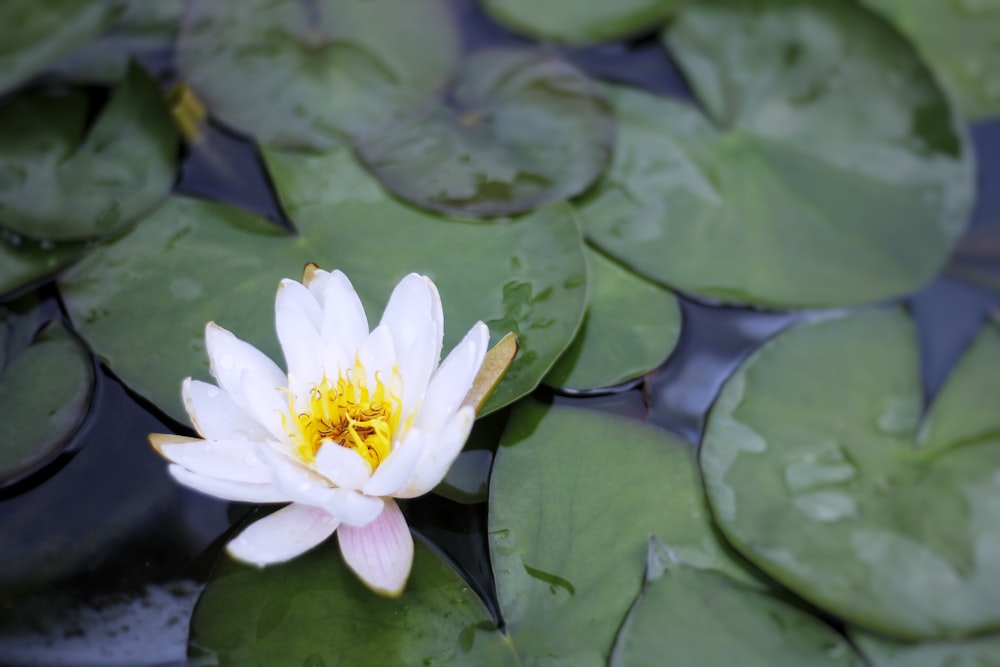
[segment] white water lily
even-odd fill
[[[370,588],[386,595],[399,595],[412,566],[413,540],[395,499],[417,497],[437,486],[462,448],[473,425],[475,406],[463,404],[487,352],[490,331],[478,321],[439,366],[443,336],[443,315],[438,290],[429,278],[411,273],[395,287],[378,326],[370,331],[363,305],[347,277],[339,271],[328,272],[309,266],[304,281],[282,280],[276,298],[276,329],[288,368],[287,374],[259,350],[211,322],[205,333],[211,372],[219,386],[187,378],[182,387],[184,405],[201,439],[153,434],[150,442],[171,463],[170,472],[179,482],[204,493],[234,501],[290,504],[250,525],[227,546],[231,556],[259,566],[290,560],[337,532],[343,559]]]

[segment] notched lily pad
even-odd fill
[[[541,3],[530,0],[483,0],[482,5],[493,18],[514,30],[540,39],[572,44],[586,44],[632,36],[638,32],[656,27],[681,4],[680,0],[618,0],[614,2],[580,2],[576,0],[551,0]]]
[[[701,463],[712,508],[723,533],[749,559],[801,597],[856,626],[905,640],[953,638],[1000,629],[1000,476],[1000,373],[1000,328],[990,322],[968,350],[920,424],[922,396],[917,345],[911,321],[901,310],[883,310],[812,322],[784,331],[746,361],[725,385],[709,417],[701,453]]]
[[[368,0],[194,0],[188,4],[178,41],[178,64],[181,72],[215,117],[265,143],[283,147],[327,149],[340,145],[344,138],[386,122],[425,97],[438,91],[449,78],[459,55],[459,39],[448,9],[442,0]]]
[[[784,307],[827,306],[873,302],[909,292],[933,277],[945,262],[971,208],[974,180],[967,140],[947,99],[911,45],[881,20],[853,3],[818,0],[709,0],[685,5],[663,36],[708,116],[687,105],[625,88],[608,89],[617,113],[619,135],[612,168],[579,208],[589,239],[626,265],[660,283],[710,300]]]
[[[590,281],[590,295],[587,314],[576,338],[546,377],[545,382],[549,385],[576,390],[586,390],[612,386],[640,376],[660,366],[671,353],[680,335],[681,313],[676,297],[670,292],[624,269],[598,252],[587,250]]]
[[[35,93],[14,99],[0,109],[0,225],[29,238],[66,241],[109,235],[124,229],[165,199],[173,184],[178,138],[159,87],[139,68],[133,66],[123,83],[117,88],[91,128],[87,129],[88,97],[78,90],[64,94]]]
[[[744,667],[763,667],[813,665],[848,665],[861,667],[864,663],[843,637],[818,619],[770,594],[735,582],[720,573],[698,569],[684,563],[670,548],[654,536],[650,539],[645,583],[620,630],[609,663],[609,667],[653,667],[663,665],[740,665]]]
[[[449,93],[440,104],[414,112],[411,116],[372,135],[361,137],[355,146],[361,157],[391,191],[417,206],[460,216],[482,217],[519,213],[580,194],[602,173],[610,157],[613,138],[613,119],[607,103],[585,76],[566,62],[537,51],[509,50],[487,50],[468,57]]]
[[[20,479],[55,457],[76,432],[86,416],[94,386],[93,366],[89,353],[77,338],[70,334],[57,318],[42,325],[40,309],[34,307],[23,313],[0,308],[0,486]]]

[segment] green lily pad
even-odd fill
[[[505,638],[500,635],[481,601],[452,568],[416,539],[413,570],[402,597],[392,600],[374,594],[343,564],[334,538],[289,563],[260,570],[243,565],[225,557],[217,566],[193,613],[189,638],[189,656],[224,667],[246,667],[280,665],[484,665],[508,665],[512,662]]]
[[[974,180],[967,142],[946,98],[912,47],[882,21],[852,3],[819,0],[709,0],[686,5],[664,37],[709,117],[687,105],[625,88],[608,89],[617,113],[619,135],[612,168],[579,209],[590,241],[626,265],[660,283],[711,300],[782,307],[827,306],[872,302],[907,293],[933,277],[945,262],[971,208]]]
[[[119,3],[112,0],[4,0],[0,7],[0,94],[11,90],[33,77],[70,50],[94,37],[112,23],[119,10]]]
[[[746,667],[761,667],[813,665],[864,665],[862,661],[843,637],[813,616],[767,593],[739,584],[716,572],[700,570],[685,564],[654,536],[650,540],[645,584],[620,631],[609,663],[610,667],[651,667],[665,665],[740,665]]]
[[[52,459],[76,432],[86,415],[94,387],[93,365],[89,353],[75,337],[69,333],[59,320],[52,320],[39,329],[40,310],[32,309],[23,314],[0,308],[0,485],[20,478]]]
[[[345,137],[377,126],[441,88],[449,78],[459,56],[459,39],[446,5],[440,0],[370,0],[362,3],[352,0],[279,1],[267,0],[194,0],[188,4],[178,41],[178,63],[181,73],[215,117],[260,141],[285,147],[327,149],[339,145]]]
[[[994,0],[863,0],[864,4],[879,12],[916,43],[935,69],[955,93],[966,116],[973,119],[983,119],[1000,114],[1000,38],[1000,2]]]
[[[515,406],[496,457],[491,481],[489,515],[489,542],[497,593],[509,637],[521,657],[548,657],[555,664],[587,666],[605,665],[621,622],[642,586],[648,536],[653,533],[667,537],[686,561],[749,581],[749,576],[727,555],[713,533],[695,467],[693,449],[666,432],[639,422],[582,410],[525,401]]]
[[[959,640],[911,643],[897,642],[871,634],[851,631],[850,637],[865,656],[872,667],[995,667],[1000,664],[1000,635],[987,635]]]
[[[910,320],[901,310],[879,310],[812,322],[785,330],[746,361],[726,383],[708,419],[700,457],[708,495],[720,529],[746,557],[801,597],[859,627],[904,640],[952,638],[1000,628],[1000,499],[1000,412],[995,408],[1000,389],[1000,327],[989,323],[966,353],[920,425],[922,398],[917,343]]]
[[[71,245],[62,245],[51,248],[45,248],[38,244],[31,244],[23,241],[16,245],[0,237],[0,299],[28,287],[66,267],[84,252],[83,246]]]
[[[553,205],[520,220],[498,225],[472,225],[446,222],[414,210],[389,197],[345,150],[322,158],[269,153],[269,164],[299,235],[290,236],[254,215],[225,205],[174,197],[132,233],[96,249],[60,279],[60,286],[74,325],[90,346],[128,386],[179,420],[185,419],[179,396],[179,383],[185,375],[207,377],[207,360],[203,346],[204,324],[212,319],[281,361],[274,329],[273,293],[281,277],[299,277],[306,262],[319,261],[325,269],[342,269],[354,283],[372,320],[376,322],[395,284],[409,271],[423,272],[437,282],[444,306],[446,351],[456,344],[477,319],[488,322],[493,344],[510,331],[517,333],[522,350],[483,410],[487,413],[532,391],[574,336],[585,306],[585,268],[582,244],[567,205]],[[297,199],[295,188],[301,185],[313,200]],[[311,178],[324,181],[323,188],[314,188]]]
[[[80,91],[62,95],[40,93],[16,98],[0,110],[0,225],[30,238],[66,241],[108,235],[122,230],[165,199],[173,186],[178,138],[159,88],[139,67],[133,67],[123,83],[119,86],[89,131],[85,129],[88,111],[87,97]]]
[[[589,250],[588,257],[591,280],[591,293],[587,315],[575,340],[546,377],[546,384],[577,390],[584,390],[615,385],[640,376],[661,365],[671,353],[679,338],[681,326],[681,312],[675,296],[670,292],[643,279],[607,259],[600,253]]]
[[[577,0],[559,0],[540,3],[529,0],[483,0],[482,6],[494,19],[516,31],[541,39],[570,44],[586,44],[623,38],[655,27],[675,10],[682,0],[620,0],[616,2],[596,2],[582,3]]]
[[[451,91],[439,105],[418,112],[378,133],[363,138],[355,145],[361,157],[391,191],[417,206],[456,215],[479,217],[520,213],[579,194],[594,182],[609,162],[614,130],[611,109],[588,79],[568,63],[538,51],[499,49],[480,52],[467,59]]]

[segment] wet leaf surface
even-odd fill
[[[15,245],[0,237],[0,298],[15,292],[51,275],[68,265],[84,252],[83,247],[71,245],[47,249],[37,244],[20,243]]]
[[[751,577],[730,559],[712,531],[694,463],[693,448],[661,430],[625,418],[526,401],[514,407],[493,468],[490,493],[489,543],[498,597],[509,635],[520,657],[548,656],[556,664],[605,665],[623,618],[642,586],[649,534],[667,535],[686,561],[749,581]]]
[[[1000,664],[1000,635],[986,635],[959,640],[910,643],[897,642],[875,635],[853,631],[848,634],[872,667],[995,667]]]
[[[618,119],[619,134],[613,166],[579,209],[589,238],[612,256],[654,280],[706,299],[771,306],[831,306],[875,301],[906,293],[926,282],[941,268],[969,215],[974,183],[965,139],[945,97],[911,46],[881,21],[852,4],[804,0],[714,0],[687,5],[663,35],[708,116],[684,104],[623,88],[609,89]]]
[[[910,319],[898,309],[865,312],[798,325],[780,334],[748,359],[725,385],[709,417],[700,457],[709,499],[719,525],[731,542],[758,566],[801,597],[852,624],[905,640],[956,637],[1000,628],[1000,478],[1000,412],[995,409],[1000,390],[1000,328],[989,323],[963,357],[921,423],[922,399],[916,340]]]
[[[655,667],[663,665],[740,665],[746,667],[760,667],[812,665],[851,665],[860,667],[864,663],[842,636],[814,616],[768,593],[742,585],[717,572],[698,569],[687,565],[672,553],[670,548],[654,536],[650,541],[645,583],[618,635],[609,667]]]
[[[440,220],[402,205],[383,192],[346,152],[315,158],[270,154],[270,167],[299,236],[289,236],[258,217],[224,205],[174,197],[134,232],[96,249],[62,278],[59,285],[76,328],[91,346],[130,387],[181,421],[187,420],[180,403],[179,384],[186,374],[208,378],[203,341],[204,325],[212,319],[281,362],[273,325],[273,291],[282,277],[298,277],[307,261],[343,270],[356,285],[372,322],[376,322],[396,282],[412,270],[426,274],[437,283],[445,310],[445,351],[454,346],[477,319],[489,324],[493,343],[515,331],[522,349],[483,411],[488,412],[531,392],[574,336],[585,305],[585,268],[580,239],[567,206],[546,207],[526,218],[497,225],[471,225]]]
[[[546,383],[553,386],[578,390],[585,390],[616,385],[649,372],[662,364],[676,345],[681,330],[681,312],[675,296],[671,292],[655,285],[628,271],[593,250],[587,250],[591,281],[588,311],[577,337],[546,377]]]
[[[539,39],[571,44],[586,44],[632,36],[641,31],[655,28],[682,3],[678,0],[620,0],[616,2],[588,2],[582,3],[577,0],[557,0],[540,3],[529,0],[483,0],[483,7],[495,19],[513,30],[533,36]]]
[[[164,201],[172,188],[176,163],[177,135],[157,84],[136,66],[112,95],[91,128],[87,128],[88,99],[80,90],[64,94],[37,93],[13,99],[0,109],[0,225],[30,238],[63,241],[110,235],[123,229]]]
[[[215,116],[227,124],[263,142],[284,147],[328,149],[340,144],[346,137],[380,125],[441,88],[449,78],[459,55],[458,36],[445,3],[439,0],[377,1],[325,0],[273,2],[269,0],[194,0],[188,4],[177,46],[179,70]]]
[[[378,133],[361,139],[356,145],[361,157],[391,191],[417,206],[460,216],[498,216],[524,212],[580,194],[600,175],[610,158],[614,129],[610,108],[590,81],[570,64],[536,50],[499,49],[483,51],[467,58],[451,89],[439,104],[414,111],[408,117]]]

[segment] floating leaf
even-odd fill
[[[996,667],[1000,662],[1000,635],[987,635],[960,640],[910,643],[897,642],[871,634],[853,631],[849,633],[851,638],[868,660],[871,667]]]
[[[746,361],[726,383],[710,415],[700,456],[709,499],[719,525],[731,542],[753,562],[801,597],[857,626],[902,639],[947,638],[1000,629],[1000,521],[1000,412],[995,408],[1000,389],[1000,328],[990,323],[965,354],[918,430],[922,401],[917,345],[911,322],[900,310],[881,310],[812,322],[785,330]]]
[[[672,293],[649,282],[622,268],[599,253],[589,250],[588,257],[591,279],[591,292],[587,314],[576,338],[546,377],[546,384],[570,389],[583,390],[615,385],[642,375],[661,365],[671,353],[680,335],[681,313],[676,299]]]
[[[882,14],[914,41],[946,83],[957,93],[959,102],[966,115],[974,120],[1000,115],[1000,31],[1000,2],[992,0],[864,0],[863,3]]]
[[[708,119],[687,105],[623,88],[608,89],[617,113],[619,136],[612,169],[579,209],[588,237],[611,256],[656,281],[707,299],[772,306],[825,306],[871,302],[907,293],[931,278],[943,265],[968,216],[974,183],[967,144],[947,100],[911,46],[883,22],[852,3],[815,0],[708,0],[686,5],[664,37],[708,114]]]
[[[0,298],[18,291],[53,274],[71,263],[84,251],[81,246],[59,246],[50,249],[22,241],[15,245],[0,237]]]
[[[547,656],[554,664],[605,665],[621,622],[642,586],[647,540],[651,532],[667,537],[686,561],[750,579],[725,553],[713,534],[697,475],[692,448],[665,432],[635,421],[564,407],[547,407],[527,400],[514,408],[495,461],[490,490],[489,541],[498,598],[509,637],[521,656]]]
[[[286,147],[328,149],[340,144],[344,137],[381,124],[443,86],[451,74],[459,55],[459,39],[446,6],[441,0],[368,0],[317,0],[310,2],[291,0],[194,0],[188,3],[178,42],[178,64],[183,75],[215,116],[237,129],[267,143]]]
[[[113,21],[119,10],[118,3],[112,0],[4,0],[0,5],[0,42],[3,46],[0,56],[0,93],[7,92],[30,79],[70,50],[97,35]]]
[[[680,4],[680,0],[619,0],[615,2],[596,2],[582,3],[577,0],[559,0],[540,3],[529,0],[483,0],[482,5],[493,18],[514,30],[545,40],[574,44],[585,44],[628,37],[638,32],[655,27],[665,19]]]
[[[119,231],[160,203],[168,195],[173,184],[178,138],[158,86],[138,68],[134,66],[89,130],[85,129],[88,111],[87,97],[80,91],[62,95],[39,93],[17,98],[0,109],[0,225],[31,238],[66,241],[106,235]]]
[[[77,328],[92,347],[129,386],[178,419],[186,419],[179,398],[179,383],[186,374],[206,377],[207,361],[203,346],[204,324],[212,319],[281,361],[273,326],[273,295],[280,278],[300,275],[305,263],[317,261],[326,269],[342,269],[355,284],[373,322],[380,315],[395,283],[411,270],[430,275],[441,291],[446,325],[445,350],[450,350],[477,319],[489,323],[493,342],[514,331],[522,350],[487,404],[485,413],[531,392],[575,334],[585,303],[585,269],[581,243],[569,209],[564,204],[545,208],[524,219],[496,225],[470,225],[443,221],[402,205],[384,193],[344,150],[337,154],[315,158],[270,154],[270,165],[278,184],[325,179],[324,189],[307,188],[317,203],[295,206],[294,186],[288,185],[286,205],[300,235],[289,236],[254,215],[223,205],[175,197],[128,235],[95,250],[60,280],[67,308]]]
[[[59,320],[52,320],[39,329],[41,313],[35,308],[22,315],[0,308],[0,486],[24,476],[55,457],[80,426],[87,412],[94,386],[93,368],[90,355],[80,342],[66,330]]]
[[[653,536],[650,540],[645,584],[620,631],[609,663],[610,667],[632,667],[670,665],[740,665],[744,667],[763,667],[813,665],[863,665],[862,661],[843,637],[813,616],[767,593],[736,583],[720,573],[696,569],[683,563],[669,552],[669,548]]]
[[[488,50],[468,57],[452,89],[439,106],[415,113],[395,125],[362,139],[356,146],[362,158],[390,190],[418,206],[461,216],[490,216],[520,213],[582,193],[601,173],[610,158],[614,124],[609,107],[588,79],[568,63],[540,52],[517,50]]]

